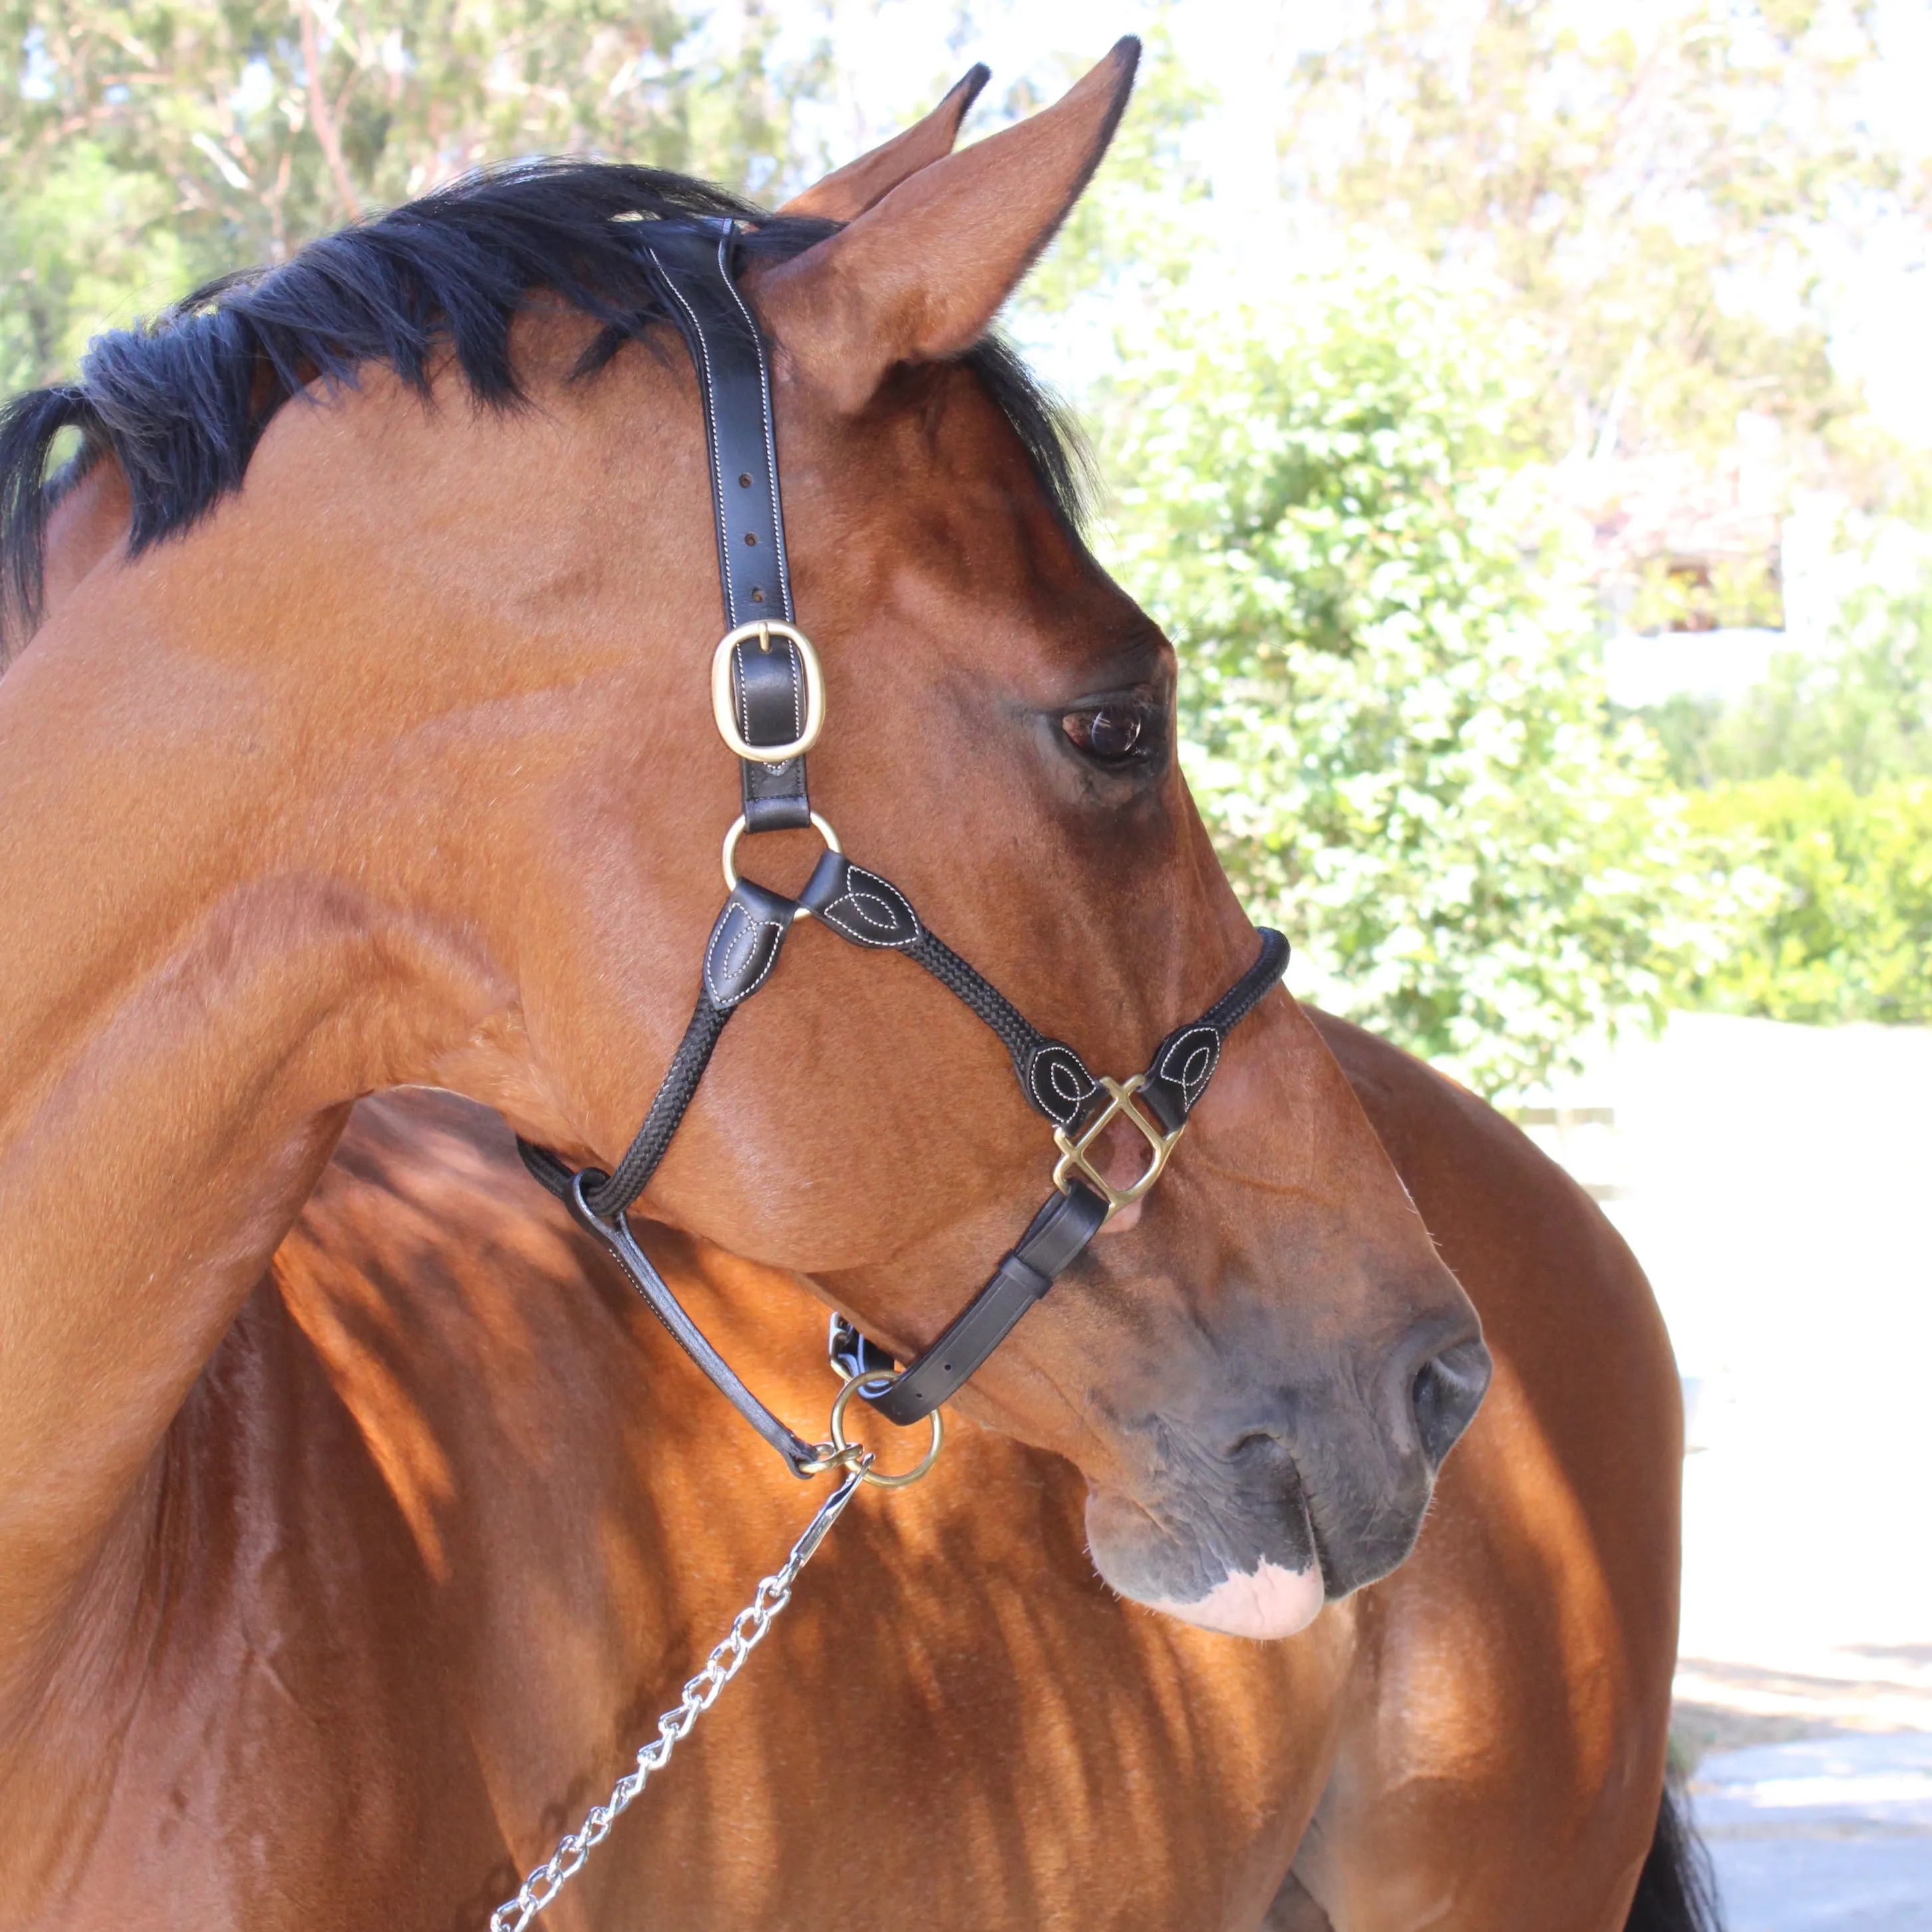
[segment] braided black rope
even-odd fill
[[[721,1010],[706,992],[701,992],[694,1012],[643,1124],[615,1171],[585,1189],[585,1202],[598,1216],[616,1219],[643,1192],[665,1154],[694,1094],[734,1007]],[[570,1202],[574,1174],[552,1152],[519,1138],[517,1145],[526,1167],[538,1181],[561,1201]]]
[[[1023,1084],[1033,1057],[1048,1041],[989,982],[922,925],[918,938],[903,949],[906,956],[915,961],[992,1030],[1006,1047]]]
[[[1253,964],[1196,1024],[1205,1024],[1225,1035],[1231,1031],[1282,979],[1290,952],[1289,942],[1281,932],[1268,928],[1258,928],[1262,950]]]

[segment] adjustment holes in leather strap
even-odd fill
[[[753,478],[748,473],[741,473],[738,479],[740,486],[743,488],[748,488],[752,487]]]

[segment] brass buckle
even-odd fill
[[[714,652],[711,676],[714,723],[728,748],[742,760],[778,766],[807,752],[818,740],[825,721],[825,695],[820,664],[813,646],[802,632],[784,621],[773,619],[758,620],[736,627],[723,638]],[[794,741],[777,746],[754,746],[742,736],[734,714],[730,656],[738,645],[756,638],[761,650],[769,651],[773,634],[788,639],[797,650],[805,672],[806,712],[802,730]]]
[[[1123,1208],[1140,1200],[1160,1178],[1187,1123],[1167,1133],[1134,1104],[1132,1096],[1146,1084],[1146,1075],[1137,1073],[1123,1082],[1102,1075],[1098,1083],[1108,1094],[1108,1105],[1076,1141],[1057,1125],[1053,1136],[1062,1153],[1052,1174],[1053,1183],[1064,1194],[1070,1191],[1075,1170],[1108,1202],[1108,1218]],[[1122,1190],[1108,1181],[1086,1158],[1088,1150],[1118,1116],[1124,1118],[1138,1130],[1150,1146],[1150,1156],[1146,1171],[1130,1186]]]

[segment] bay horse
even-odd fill
[[[717,627],[695,380],[637,262],[640,223],[735,218],[773,363],[793,555],[841,732],[812,754],[836,815],[1000,981],[1098,1059],[1131,1058],[1246,966],[1254,946],[1174,767],[1172,653],[1078,542],[1067,462],[1039,398],[985,331],[1091,174],[1126,103],[1135,51],[1125,43],[1054,110],[952,156],[972,77],[925,124],[770,218],[691,182],[621,167],[530,168],[462,185],[94,347],[81,385],[22,398],[0,432],[11,628],[28,641],[2,679],[0,1076],[0,1925],[475,1926],[595,1789],[798,1523],[800,1486],[746,1438],[574,1223],[522,1177],[506,1129],[608,1166],[674,1046],[732,798],[692,658]],[[890,1516],[854,1510],[764,1659],[554,1910],[554,1923],[1019,1925],[1656,1928],[1696,1921],[1662,1770],[1675,1618],[1677,1406],[1667,1346],[1640,1274],[1589,1204],[1488,1111],[1398,1053],[1274,994],[1234,1040],[1158,1195],[1114,1220],[961,1395],[949,1459]],[[1040,1137],[970,1016],[808,928],[728,1038],[641,1208],[658,1264],[778,1406],[807,1414],[826,1391],[810,1314],[830,1304],[908,1359],[946,1324],[1036,1182]],[[772,877],[805,864],[801,836],[772,834]],[[82,454],[43,484],[63,428]]]

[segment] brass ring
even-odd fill
[[[822,670],[815,650],[803,632],[783,620],[760,620],[736,627],[724,638],[714,652],[711,675],[714,722],[727,746],[741,759],[776,766],[807,752],[818,740],[825,721],[826,706]],[[753,746],[741,735],[734,713],[730,658],[737,645],[755,639],[766,650],[773,635],[784,637],[796,648],[804,669],[806,707],[803,729],[794,740],[776,746]]]
[[[909,1471],[898,1474],[882,1474],[868,1467],[860,1471],[862,1482],[890,1490],[904,1487],[918,1481],[932,1470],[943,1448],[944,1435],[941,1411],[936,1408],[931,1412],[932,1438],[928,1449],[919,1463]],[[844,1434],[844,1415],[853,1394],[863,1384],[892,1384],[899,1379],[899,1371],[874,1371],[853,1376],[847,1379],[833,1403],[830,1425],[830,1438],[836,1450],[842,1453],[854,1447]]]
[[[735,890],[740,881],[734,862],[737,844],[748,828],[746,817],[741,813],[725,835],[722,850],[722,872],[728,892]],[[830,851],[842,854],[842,846],[832,826],[818,813],[810,814],[810,825],[817,830]],[[794,914],[794,921],[810,919],[810,908],[798,904]]]

